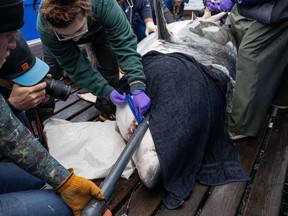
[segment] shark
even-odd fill
[[[143,56],[151,51],[155,51],[166,54],[171,53],[182,53],[192,57],[201,64],[208,68],[214,73],[223,73],[229,80],[227,90],[226,99],[231,102],[226,104],[227,113],[231,110],[231,103],[233,95],[237,51],[235,41],[228,27],[219,25],[213,18],[204,20],[198,19],[179,21],[167,24],[165,19],[161,0],[154,0],[155,13],[157,22],[158,32],[151,34],[138,43],[137,51]],[[161,171],[159,161],[156,150],[150,130],[148,129],[145,134],[140,145],[133,156],[133,160],[142,181],[147,188],[153,188],[160,181]],[[128,106],[129,105],[117,106],[116,119],[120,132],[127,142],[137,128],[137,124]]]

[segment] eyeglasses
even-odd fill
[[[81,37],[85,35],[87,32],[88,34],[89,29],[88,31],[88,25],[86,22],[86,30],[82,32],[77,33],[71,36],[67,36],[67,38],[65,35],[65,37],[61,35],[54,30],[54,28],[52,28],[54,32],[54,33],[59,41],[67,41],[77,37]]]

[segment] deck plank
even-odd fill
[[[162,195],[163,191],[162,187],[158,187],[152,190],[148,190],[141,182],[140,186],[136,188],[136,190],[131,195],[126,203],[122,208],[115,216],[120,216],[124,213],[127,213],[127,206],[129,207],[128,210],[129,215],[149,216],[156,215],[157,211],[158,211],[162,204]],[[130,198],[130,203],[129,201]]]
[[[90,108],[94,105],[86,101],[80,99],[80,100],[73,104],[69,106],[66,106],[65,109],[64,109],[60,111],[55,114],[54,114],[53,118],[58,118],[68,120],[70,121],[71,119],[76,117],[76,116],[80,114],[86,110]]]
[[[71,122],[82,122],[93,121],[97,121],[99,116],[99,112],[97,110],[94,106],[94,105],[82,112],[78,115],[70,119]]]
[[[269,142],[267,147],[264,152],[263,157],[259,166],[258,171],[255,177],[252,189],[243,215],[266,215],[273,216],[279,215],[279,213],[284,185],[287,171],[288,157],[288,133],[287,129],[288,125],[288,112],[278,111]]]
[[[77,102],[81,100],[78,96],[77,93],[77,92],[70,94],[69,98],[65,101],[60,101],[62,100],[57,101],[55,105],[54,114],[56,114],[64,110],[68,107],[71,106]]]
[[[236,146],[239,152],[241,163],[245,171],[251,175],[260,153],[263,148],[264,152],[259,163],[254,179],[248,183],[251,188],[244,200],[243,194],[247,191],[247,182],[237,182],[214,187],[210,187],[196,183],[195,187],[191,195],[181,208],[174,210],[168,210],[162,205],[163,188],[159,187],[153,190],[147,189],[141,182],[136,171],[129,179],[119,179],[106,206],[116,216],[120,216],[127,211],[127,206],[129,206],[129,215],[134,216],[148,216],[152,215],[163,216],[184,216],[199,215],[204,216],[217,215],[225,216],[238,215],[240,210],[242,216],[259,215],[275,216],[280,214],[279,213],[288,165],[288,111],[281,111],[277,113],[273,129],[268,129],[269,119],[268,117],[258,138],[250,138],[237,141]],[[96,121],[98,117],[98,113],[94,106],[94,104],[80,99],[78,93],[85,90],[75,84],[70,79],[65,79],[64,82],[72,86],[72,91],[70,96],[67,101],[56,100],[55,113],[53,117],[67,120],[74,122]],[[42,57],[42,48],[41,43],[37,42],[29,44],[34,54],[38,57]],[[201,9],[199,5],[197,9],[186,6],[185,12],[190,15],[191,11],[197,11]],[[95,180],[98,186],[103,180]]]
[[[187,201],[185,202],[181,208],[174,210],[170,210],[164,207],[161,210],[158,215],[161,216],[190,216],[197,215],[205,202],[207,198],[211,192],[210,187],[197,183],[196,184],[192,194],[191,195]]]
[[[111,196],[107,204],[106,205],[106,209],[108,209],[114,214],[122,208],[127,206],[124,204],[127,203],[134,189],[138,184],[140,181],[140,179],[137,173],[138,172],[136,172],[132,174],[129,179],[120,178],[117,183]]]
[[[202,215],[221,215],[226,216],[236,215],[237,211],[242,199],[243,194],[246,188],[247,182],[235,182],[223,185],[214,187],[213,191],[208,198],[206,203],[202,210]],[[240,156],[241,163],[247,174],[250,174],[253,167],[254,162],[256,159],[258,151],[260,148],[262,142],[257,142],[257,139],[251,139],[250,141],[246,140],[245,142],[244,140],[238,145],[238,149]]]
[[[245,190],[246,190],[247,182],[235,182],[227,184],[214,187],[213,191],[208,198],[206,203],[201,212],[201,215],[220,215],[226,216],[237,215]],[[235,142],[235,144],[239,153],[240,161],[243,168],[248,175],[251,175],[252,170],[258,155],[259,150],[269,137],[264,136],[270,132],[268,132],[269,128],[268,127],[271,113],[267,117],[262,129],[258,137],[256,138],[251,138],[241,139]]]

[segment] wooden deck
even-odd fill
[[[148,190],[141,182],[136,172],[128,179],[119,179],[110,199],[106,206],[115,216],[121,216],[125,213],[131,216],[191,216],[195,215],[200,216],[231,216],[235,215],[256,216],[270,216],[287,215],[288,202],[286,180],[287,176],[288,144],[288,110],[280,110],[271,107],[271,109],[264,124],[261,132],[257,138],[248,138],[237,141],[235,144],[239,152],[241,162],[243,167],[250,176],[252,181],[226,184],[221,186],[209,187],[205,185],[197,184],[193,192],[190,197],[180,209],[174,210],[167,210],[162,204],[163,188],[159,187],[153,190]],[[67,101],[56,101],[55,113],[53,117],[68,120],[72,122],[98,121],[98,113],[93,104],[80,99],[77,95],[82,89],[67,79],[65,82],[72,85],[72,92]],[[34,45],[30,43],[32,50],[37,56],[41,55],[41,47]],[[103,179],[99,179],[94,181],[99,185]]]
[[[137,173],[133,174],[129,180],[120,178],[110,199],[106,206],[114,215],[119,216],[127,212],[132,216],[148,216],[152,215],[163,216],[179,216],[202,215],[221,216],[244,215],[248,216],[253,215],[265,215],[269,216],[284,215],[287,207],[287,201],[283,200],[283,190],[284,192],[287,169],[288,151],[287,147],[288,139],[288,110],[272,109],[268,116],[260,134],[257,138],[247,138],[235,142],[237,148],[239,152],[242,165],[251,178],[251,182],[237,182],[214,187],[209,187],[205,185],[197,184],[193,192],[182,208],[175,210],[167,210],[162,204],[162,198],[163,188],[160,187],[154,190],[148,190],[140,181]],[[93,104],[79,99],[77,93],[82,89],[68,80],[65,82],[72,84],[73,91],[67,101],[57,101],[55,111],[54,117],[68,120],[72,122],[97,121],[98,117],[98,113]],[[104,179],[95,180],[98,185]]]

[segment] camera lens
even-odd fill
[[[51,96],[57,99],[59,99],[63,101],[66,101],[68,98],[71,91],[71,86],[65,84],[61,81],[50,78],[45,78],[44,80],[46,83],[47,84],[46,89],[46,93]]]

